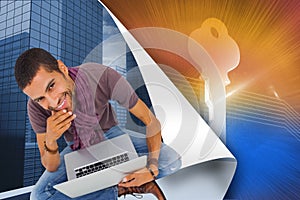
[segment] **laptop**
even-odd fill
[[[129,174],[146,166],[147,160],[146,156],[139,157],[128,134],[123,134],[123,135],[107,140],[101,142],[92,146],[69,153],[64,156],[68,181],[55,185],[54,188],[66,195],[72,198],[78,197],[90,193],[118,184],[127,174]]]

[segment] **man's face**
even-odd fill
[[[44,109],[52,111],[58,111],[64,109],[69,110],[67,111],[72,111],[72,92],[74,87],[74,83],[70,77],[69,78],[67,67],[63,66],[65,67],[60,69],[62,73],[56,71],[50,72],[47,71],[41,66],[36,75],[33,79],[31,83],[24,88],[23,92],[27,95],[33,100],[41,105]]]

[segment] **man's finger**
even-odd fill
[[[52,114],[54,120],[61,116],[62,115],[63,115],[67,113],[67,110],[65,109],[58,111],[52,111],[51,110]]]
[[[122,181],[123,183],[132,181],[134,179],[134,175],[132,174],[130,174],[128,175],[122,179]]]
[[[57,125],[61,124],[62,123],[69,118],[73,116],[73,114],[70,110],[69,112],[64,113],[53,119],[53,121],[55,121]]]
[[[119,182],[119,186],[124,187],[132,187],[137,186],[135,182],[136,181],[130,181],[132,182],[120,183]]]
[[[60,129],[64,128],[66,126],[70,127],[71,123],[71,121],[72,121],[77,117],[75,116],[77,115],[73,114],[71,115],[62,121],[57,125],[59,128]]]
[[[132,179],[126,182],[121,182],[120,181],[119,186],[125,187],[128,187],[137,186],[135,182],[137,182],[135,180],[137,179]]]
[[[135,179],[135,178],[134,174],[130,174],[128,175],[123,178],[119,184],[119,185],[124,187],[128,187],[128,184],[133,182]]]

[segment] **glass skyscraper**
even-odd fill
[[[41,164],[39,156],[39,152],[35,140],[35,135],[28,120],[26,108],[28,98],[18,88],[14,78],[14,65],[17,58],[22,52],[30,48],[35,47],[43,48],[48,51],[55,57],[61,60],[68,66],[76,66],[81,64],[92,49],[102,42],[102,7],[97,0],[57,0],[45,1],[41,0],[5,1],[1,0],[0,3],[1,10],[0,15],[0,107],[0,155],[1,159],[0,176],[1,180],[0,185],[0,192],[32,185],[36,182],[44,169]],[[97,51],[98,55],[93,57],[94,61],[102,63],[102,51]]]

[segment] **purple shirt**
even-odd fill
[[[80,70],[83,68],[88,75],[91,87],[94,92],[95,96],[95,105],[96,113],[100,116],[99,124],[104,132],[114,126],[118,124],[117,120],[116,115],[109,101],[110,100],[114,100],[124,107],[128,109],[132,108],[137,102],[138,97],[128,82],[117,72],[111,68],[95,63],[87,63],[79,66]],[[42,108],[39,104],[30,99],[28,102],[28,113],[29,117],[33,130],[37,133],[46,133],[46,121],[49,116],[51,116],[51,112]],[[64,135],[67,141],[72,141],[73,136],[69,133],[70,129],[64,133]],[[69,71],[76,70],[77,66],[76,68],[69,68]],[[76,86],[76,77],[75,80],[73,79]]]

